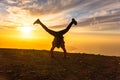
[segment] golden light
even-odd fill
[[[22,27],[18,27],[18,30],[22,33],[21,36],[27,38],[32,36],[33,27],[31,26],[24,26]]]
[[[21,27],[20,30],[22,32],[26,35],[29,35],[33,29],[31,28],[33,27]]]

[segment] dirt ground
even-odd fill
[[[55,58],[51,58],[50,55],[49,51],[43,50],[33,50],[15,49],[0,49],[0,80],[120,80],[120,57],[110,56],[96,55],[92,54],[78,53],[68,53],[68,58],[63,58],[63,53],[61,52],[54,52],[55,56]]]

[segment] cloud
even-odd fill
[[[31,5],[24,6],[23,9],[30,11],[31,14],[34,15],[42,15],[40,14],[44,15],[53,14],[60,13],[66,10],[68,10],[77,6],[78,6],[81,1],[77,0],[71,1],[73,0],[65,0],[67,1],[61,0],[42,0],[44,1],[38,0],[38,2],[35,2]]]
[[[75,19],[79,22],[78,26],[87,26],[93,23],[93,19],[96,18],[97,21],[96,22],[100,24],[106,24],[104,23],[110,24],[114,22],[119,22],[120,20],[119,16],[120,10],[120,5],[119,0],[83,0],[1,0],[0,3],[0,17],[3,19],[0,19],[0,23],[4,24],[4,25],[8,24],[9,25],[18,25],[27,23],[28,24],[33,23],[35,19],[40,18],[44,23],[53,28],[57,28],[57,26],[65,25],[69,23],[70,22],[72,17],[77,18]],[[92,27],[93,29],[96,27]],[[106,26],[102,26],[104,27]],[[101,28],[103,29],[105,28]],[[6,16],[3,16],[4,15]],[[53,26],[55,27],[52,27]],[[97,28],[96,29],[97,31]],[[111,31],[111,28],[110,29]]]

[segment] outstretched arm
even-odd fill
[[[73,24],[77,25],[77,21],[73,18],[69,25],[68,25],[66,29],[59,31],[61,34],[64,34],[69,31],[69,30]]]
[[[55,35],[55,31],[48,29],[38,18],[34,23],[35,25],[36,23],[41,25],[49,34],[54,35]]]

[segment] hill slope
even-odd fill
[[[81,54],[76,54],[68,53],[68,58],[66,59],[63,58],[63,53],[61,52],[55,52],[55,54],[56,58],[50,58],[49,51],[41,50],[33,50],[15,49],[0,49],[0,80],[120,80],[120,57],[104,56],[99,55]]]

